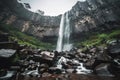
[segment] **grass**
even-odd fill
[[[101,33],[94,35],[90,36],[87,40],[80,42],[78,42],[74,45],[78,46],[83,45],[83,46],[87,46],[100,45],[104,45],[105,46],[107,41],[108,42],[109,42],[113,40],[118,38],[120,35],[120,30],[114,30],[112,31],[108,32],[110,33]]]
[[[8,25],[0,23],[0,29],[2,32],[6,32],[10,34],[11,36],[8,38],[13,41],[13,40],[17,40],[19,44],[31,46],[33,48],[47,49],[55,49],[55,45],[51,44],[53,43],[48,43],[40,41],[40,40],[33,36],[31,36],[21,32],[16,28],[10,25]]]
[[[51,49],[51,50],[55,49],[55,45],[51,43],[48,43],[40,41],[40,40],[33,36],[31,36],[21,32],[17,29],[10,25],[2,24],[0,22],[0,30],[4,31],[5,32],[9,32],[7,33],[11,34],[10,39],[13,40],[17,40],[19,44],[22,44],[30,46],[34,48],[47,49]],[[120,29],[116,30],[115,30],[108,32],[110,33],[98,33],[95,35],[90,36],[88,39],[81,42],[81,41],[76,42],[75,45],[75,46],[79,46],[78,47],[82,45],[87,46],[100,45],[104,45],[104,46],[106,45],[105,42],[109,42],[114,39],[115,39],[120,36]]]

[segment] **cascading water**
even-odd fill
[[[70,21],[68,15],[68,11],[67,13],[62,15],[61,21],[60,24],[59,35],[58,39],[57,46],[56,50],[59,52],[64,51],[68,51],[72,48],[72,44],[70,42],[70,36],[72,31],[70,25]]]
[[[59,35],[57,43],[57,47],[56,50],[60,52],[61,50],[62,52],[63,40],[63,34],[64,30],[63,32],[64,28],[63,30],[64,26],[64,15],[63,13],[60,24]]]
[[[57,46],[56,50],[59,52],[64,51],[70,51],[72,48],[72,44],[70,40],[72,40],[70,38],[72,30],[71,26],[70,25],[70,21],[68,15],[68,11],[67,13],[62,15],[61,21],[60,24],[59,35],[58,39]],[[91,72],[91,70],[87,70],[83,65],[84,64],[78,61],[80,60],[71,59],[73,60],[63,57],[65,56],[61,56],[59,60],[57,61],[56,66],[57,68],[65,70],[63,68],[63,64],[68,64],[66,63],[70,61],[76,64],[77,64],[79,65],[74,67],[76,67],[75,71],[76,70],[78,74],[86,74]]]

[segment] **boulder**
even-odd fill
[[[16,42],[0,42],[0,49],[19,49],[19,44]]]
[[[119,76],[120,76],[120,56],[119,56],[117,57],[113,60],[113,61],[108,67],[109,71],[113,74]]]
[[[0,76],[0,80],[8,80],[15,79],[16,72],[14,71],[7,71],[6,75],[5,75],[1,77]]]
[[[54,74],[61,74],[62,72],[62,70],[57,68],[58,67],[50,67],[48,70],[49,73]]]
[[[104,63],[99,65],[94,69],[94,71],[93,72],[100,76],[115,76],[109,72],[108,67],[110,64],[106,64]]]
[[[44,51],[39,54],[41,54],[43,59],[47,60],[51,60],[49,61],[53,60],[53,59],[55,55],[53,52]]]
[[[5,69],[1,69],[0,72],[0,77],[5,76],[7,74],[7,70]]]
[[[0,32],[0,42],[8,42],[9,40],[9,38],[7,37],[11,36],[7,33]]]
[[[74,69],[66,69],[66,73],[73,73],[74,71]]]
[[[120,55],[120,43],[116,43],[113,45],[109,45],[108,50],[108,55],[109,55],[114,58],[115,57]]]
[[[16,50],[10,49],[0,49],[0,64],[1,62],[0,66],[5,67],[9,67],[9,65],[11,65],[13,60],[16,56],[15,57],[16,53]]]
[[[12,56],[16,53],[16,50],[10,49],[0,49],[0,57],[7,58],[11,57]]]

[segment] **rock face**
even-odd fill
[[[113,1],[113,0],[87,0],[84,2],[80,2],[78,1],[74,7],[73,5],[73,7],[69,13],[70,15],[71,22],[72,24],[70,25],[74,26],[74,34],[78,34],[79,36],[79,37],[77,36],[78,39],[80,36],[80,34],[83,38],[82,34],[83,35],[87,34],[88,35],[87,33],[89,33],[89,34],[96,31],[97,32],[110,31],[108,30],[119,28],[120,23],[119,25],[120,17],[119,19],[120,13],[119,15],[120,11],[120,6],[119,8],[120,1],[116,0]]]
[[[12,3],[11,0],[1,0],[0,3],[0,22],[4,22],[3,23],[12,25],[19,29],[21,31],[35,36],[41,38],[55,36],[57,36],[57,34],[59,27],[60,20],[61,16],[44,16],[37,13],[32,12],[24,8],[22,4],[17,2],[17,0],[12,0]]]
[[[87,1],[83,2],[78,1],[72,8],[69,12],[69,15],[70,23],[73,28],[73,33],[74,37],[78,37],[76,38],[82,37],[91,33],[93,33],[96,31],[97,31],[101,32],[110,30],[114,29],[119,28],[120,23],[119,25],[120,17],[119,19],[120,13],[120,1],[118,0],[85,0]],[[23,32],[34,35],[35,36],[40,38],[41,39],[48,39],[53,38],[58,36],[58,33],[60,21],[61,15],[57,16],[46,16],[40,15],[37,13],[32,12],[24,8],[22,4],[18,3],[17,0],[1,0],[0,3],[0,22],[4,22],[4,23],[13,25],[14,26]]]

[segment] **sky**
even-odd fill
[[[60,14],[64,14],[64,13],[72,8],[72,6],[74,6],[75,5],[77,1],[86,1],[84,0],[20,0],[25,3],[29,3],[31,7],[31,9],[30,10],[35,12],[36,11],[39,9],[40,10],[44,11],[45,12],[44,15],[56,16]]]

